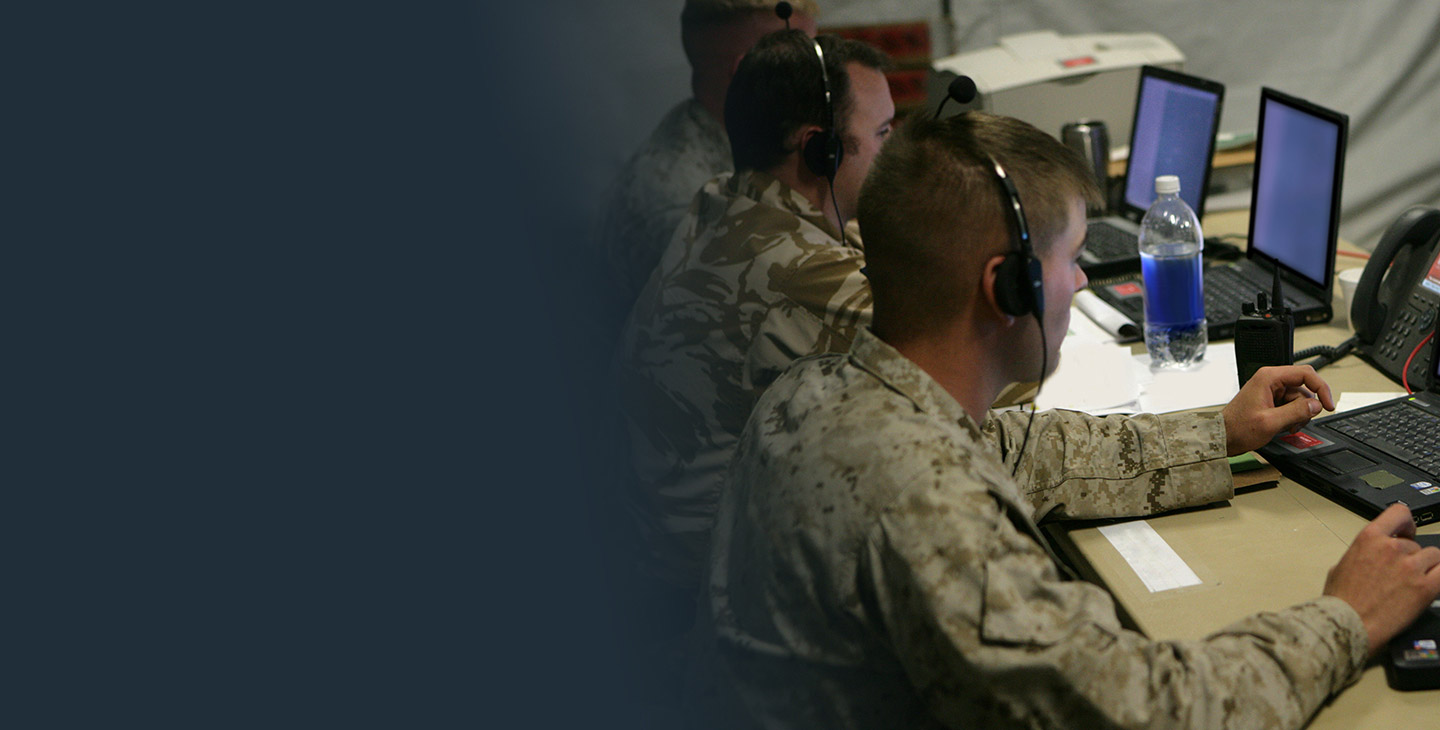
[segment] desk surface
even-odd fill
[[[1267,468],[1259,478],[1278,479],[1278,486],[1245,491],[1219,505],[1155,517],[1146,520],[1202,581],[1200,585],[1154,593],[1149,592],[1128,564],[1095,526],[1050,530],[1062,549],[1106,585],[1138,628],[1154,639],[1197,639],[1255,612],[1281,609],[1320,595],[1328,569],[1336,563],[1366,520]],[[1440,690],[1400,693],[1387,687],[1382,666],[1372,663],[1359,682],[1323,707],[1308,727],[1315,729],[1410,726],[1417,717],[1432,716],[1440,703]],[[1320,371],[1336,391],[1400,391],[1400,387],[1351,354]],[[1295,348],[1337,344],[1349,336],[1348,316],[1338,310],[1334,322],[1296,329]],[[1244,230],[1245,212],[1206,216],[1206,232]],[[1361,258],[1339,257],[1337,269],[1363,265]],[[1440,523],[1421,528],[1422,532],[1440,533]],[[1335,294],[1337,309],[1342,301],[1338,288]],[[1342,249],[1359,250],[1343,243]]]

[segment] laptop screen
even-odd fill
[[[1205,195],[1224,89],[1220,84],[1154,67],[1142,68],[1126,176],[1124,201],[1129,209],[1143,213],[1155,199],[1155,178],[1162,175],[1177,175],[1181,184],[1180,195],[1198,215],[1203,215]]]
[[[1348,119],[1342,115],[1264,88],[1262,94],[1253,185],[1249,247],[1327,290],[1331,284],[1334,244],[1338,231],[1339,207]]]

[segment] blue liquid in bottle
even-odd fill
[[[1202,359],[1208,343],[1204,312],[1201,253],[1199,247],[1187,246],[1169,256],[1158,256],[1142,253],[1142,273],[1145,283],[1145,342],[1153,364],[1162,367],[1186,367]]]
[[[1203,293],[1202,265],[1203,235],[1195,214],[1178,195],[1178,179],[1172,176],[1163,176],[1157,179],[1157,199],[1146,214],[1141,224],[1140,245],[1145,303],[1145,342],[1153,367],[1185,368],[1203,359],[1208,342]]]

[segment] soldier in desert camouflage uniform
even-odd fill
[[[771,0],[687,0],[681,17],[682,41],[691,69],[692,97],[672,107],[639,150],[627,162],[609,191],[600,226],[600,241],[616,294],[627,310],[647,280],[699,188],[716,175],[732,170],[731,153],[723,122],[725,96],[738,59],[763,35],[785,27]],[[812,0],[797,0],[790,25],[813,36],[818,9]]]
[[[850,352],[800,360],[762,395],[740,441],[715,531],[709,594],[718,648],[748,710],[771,728],[1077,727],[1297,728],[1327,699],[1357,678],[1366,661],[1440,592],[1440,551],[1415,545],[1408,511],[1397,505],[1366,527],[1326,580],[1324,596],[1282,611],[1247,618],[1201,641],[1156,642],[1121,627],[1109,594],[1070,575],[1047,547],[1035,524],[1043,518],[1141,515],[1228,498],[1233,488],[1225,456],[1250,450],[1334,404],[1328,388],[1309,367],[1264,368],[1221,413],[1095,417],[1071,411],[1038,414],[1028,447],[1021,448],[1027,415],[986,411],[1003,384],[1041,375],[1043,347],[1053,368],[1067,326],[1072,295],[1086,283],[1077,261],[1085,235],[1084,203],[1097,195],[1079,159],[1029,124],[971,112],[939,122],[909,122],[880,156],[862,194],[860,213],[874,298],[873,328],[858,332]],[[1016,234],[989,154],[1008,170],[1018,188],[1044,270],[1045,322],[1002,312],[994,294],[998,266]]]
[[[819,61],[811,40],[797,29],[765,36],[738,67],[725,108],[738,172],[706,183],[632,311],[618,350],[619,392],[630,427],[631,446],[640,489],[639,508],[651,524],[653,554],[666,580],[691,601],[698,591],[719,491],[734,445],[758,394],[797,356],[847,349],[857,328],[868,321],[870,303],[860,242],[852,235],[842,236],[840,217],[854,217],[860,185],[893,120],[894,109],[883,73],[886,57],[862,43],[821,36],[839,130],[846,149],[832,183],[806,168],[799,149],[829,123]]]

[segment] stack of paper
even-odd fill
[[[1098,415],[1114,413],[1158,413],[1223,406],[1239,391],[1233,343],[1210,344],[1203,360],[1187,370],[1151,369],[1148,354],[1132,355],[1128,347],[1081,338],[1069,338],[1062,346],[1059,367],[1046,381],[1035,401],[1038,407],[1078,410]]]

